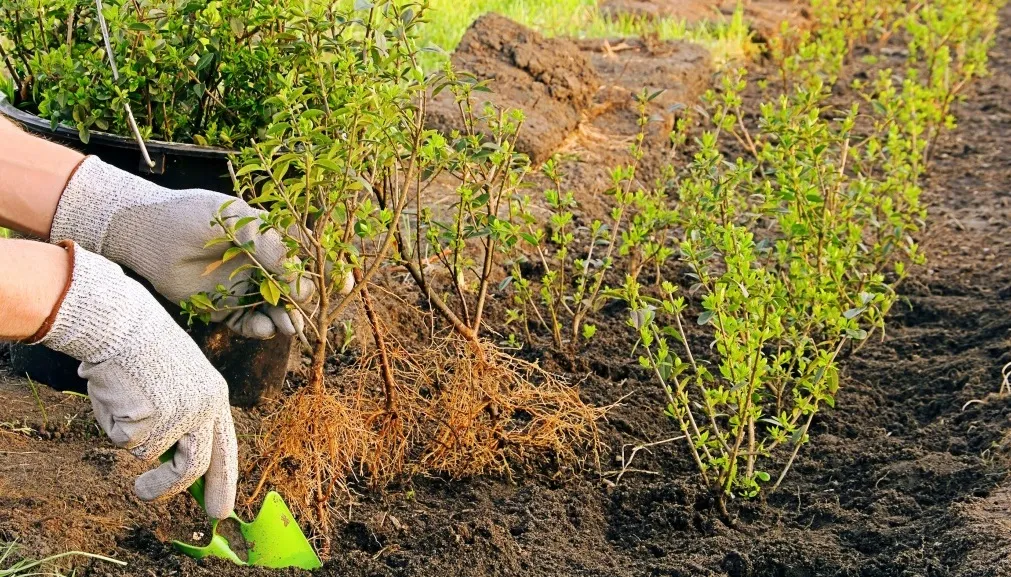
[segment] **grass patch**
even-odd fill
[[[680,40],[696,42],[705,46],[713,53],[714,61],[718,64],[744,59],[755,53],[756,49],[741,9],[725,22],[713,22],[700,25],[688,25],[684,20],[667,18],[649,19],[624,16],[616,18],[604,15],[599,11],[596,0],[558,0],[549,3],[538,0],[430,0],[430,21],[422,30],[423,43],[437,47],[448,53],[456,47],[468,27],[480,16],[489,12],[496,12],[549,36],[566,36],[578,38],[602,38],[648,36],[664,40]],[[446,55],[427,54],[426,67],[435,67],[445,60]]]

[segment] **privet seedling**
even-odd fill
[[[235,175],[240,194],[268,212],[260,218],[233,220],[220,216],[214,221],[222,235],[213,241],[232,244],[222,260],[244,254],[260,280],[257,293],[243,296],[238,306],[284,304],[304,317],[311,358],[306,385],[284,400],[277,413],[266,420],[260,442],[261,488],[268,483],[282,485],[292,502],[326,537],[336,497],[348,491],[347,478],[360,478],[380,487],[408,469],[457,477],[487,472],[509,473],[511,464],[549,454],[563,464],[578,459],[575,448],[593,441],[600,412],[582,402],[572,388],[535,365],[512,359],[481,338],[482,320],[500,258],[517,242],[507,206],[528,169],[527,158],[514,150],[522,115],[471,104],[471,96],[485,87],[452,69],[427,77],[418,62],[417,27],[424,19],[424,2],[358,2],[354,8],[339,0],[285,3],[286,34],[293,37],[288,68],[271,71],[278,92],[264,102],[274,111],[268,128],[242,152]],[[384,316],[370,293],[390,270],[406,270],[418,293],[397,301],[410,316],[412,300],[432,313],[433,342],[405,348],[384,326]],[[375,351],[333,377],[326,372],[328,360],[348,339],[337,327],[356,309],[371,328]],[[245,226],[278,233],[286,242],[292,262],[285,275],[275,275],[261,266],[238,233]],[[424,127],[430,97],[449,90],[456,96],[465,128],[446,136]],[[203,315],[223,306],[228,287],[219,287],[219,292],[195,296],[188,305],[192,314]],[[316,300],[309,307],[288,293],[291,279],[314,285]],[[431,203],[431,189],[446,194],[445,182],[454,183],[446,210]]]
[[[284,482],[277,465],[282,459],[301,471],[288,487],[297,505],[321,528],[328,524],[332,497],[355,468],[381,476],[404,460],[399,447],[411,420],[405,419],[390,347],[369,292],[370,281],[388,262],[397,243],[398,225],[411,201],[417,199],[420,176],[432,162],[430,150],[439,137],[423,127],[427,84],[417,63],[416,30],[424,7],[412,2],[382,2],[358,10],[333,2],[295,2],[284,5],[285,30],[292,40],[285,66],[270,70],[270,81],[278,90],[263,103],[273,111],[269,127],[242,152],[235,175],[239,194],[268,211],[263,217],[232,220],[220,215],[214,222],[223,234],[213,241],[233,244],[223,257],[224,262],[244,253],[260,277],[259,291],[238,306],[286,304],[306,319],[307,342],[312,341],[307,388],[286,399],[278,413],[264,424],[262,481]],[[373,333],[384,400],[342,395],[326,385],[326,361],[348,338],[333,329],[352,303],[358,303]],[[238,231],[246,226],[279,233],[288,247],[291,265],[284,278],[275,277],[258,263],[248,244],[240,243]],[[221,307],[224,286],[215,294],[195,296],[188,305],[197,315]],[[316,301],[309,308],[288,294],[291,279],[314,285]]]
[[[924,262],[914,239],[926,214],[920,200],[920,181],[938,134],[954,125],[950,108],[969,81],[985,71],[986,53],[993,35],[993,5],[974,10],[941,2],[907,12],[904,6],[868,2],[859,8],[824,2],[821,17],[836,26],[816,32],[783,64],[784,92],[762,103],[758,127],[742,122],[740,93],[747,87],[742,72],[731,72],[708,99],[712,129],[700,136],[693,162],[679,182],[679,259],[688,270],[686,287],[667,280],[658,291],[648,291],[630,274],[620,294],[630,306],[629,324],[638,337],[636,349],[641,365],[652,372],[667,395],[665,412],[681,430],[705,484],[718,495],[721,514],[728,516],[727,502],[735,496],[754,497],[766,483],[778,489],[809,437],[810,424],[821,409],[834,406],[839,384],[838,358],[845,349],[857,349],[876,332],[883,333],[885,317],[897,298],[895,288],[908,274],[908,265]],[[865,101],[842,111],[830,105],[832,89],[848,60],[852,37],[887,37],[893,29],[905,31],[911,57],[904,71],[883,71],[866,92]],[[728,134],[753,158],[726,162],[721,151],[721,138]]]
[[[482,346],[480,338],[486,306],[502,259],[517,243],[517,228],[509,217],[509,203],[523,183],[529,169],[528,158],[514,149],[523,121],[522,112],[499,110],[489,105],[479,107],[475,102],[479,93],[487,90],[484,82],[477,82],[469,75],[459,74],[448,66],[430,80],[435,95],[446,89],[451,92],[458,107],[463,129],[452,133],[449,140],[435,134],[424,150],[426,188],[438,177],[451,180],[456,188],[452,203],[441,213],[417,200],[412,218],[404,221],[397,236],[396,261],[406,268],[432,309],[480,354]],[[434,274],[425,259],[430,259],[439,265],[442,275]],[[439,290],[439,284],[447,281],[451,289],[447,295]]]
[[[611,185],[606,194],[614,200],[608,220],[594,220],[584,227],[577,227],[574,210],[578,207],[573,192],[563,190],[561,169],[555,159],[543,164],[542,173],[552,186],[543,192],[543,205],[548,212],[547,222],[535,216],[530,196],[516,197],[512,205],[512,218],[518,229],[517,258],[507,283],[511,283],[513,307],[509,312],[509,322],[519,324],[528,342],[533,339],[530,328],[532,323],[550,332],[555,347],[562,350],[576,348],[580,342],[591,340],[597,331],[591,319],[613,295],[607,288],[607,277],[620,257],[627,259],[628,272],[636,277],[646,268],[658,271],[673,252],[667,244],[670,229],[674,223],[674,212],[668,207],[663,187],[643,188],[638,178],[640,162],[643,158],[649,105],[660,93],[643,92],[637,96],[638,130],[630,149],[630,162],[610,171]],[[539,273],[525,276],[522,264],[528,260]]]

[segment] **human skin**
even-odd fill
[[[142,500],[160,499],[182,490],[203,475],[207,481],[207,514],[222,520],[234,509],[237,468],[237,447],[229,408],[227,384],[194,344],[146,290],[126,277],[117,265],[68,241],[57,245],[39,242],[64,233],[54,230],[54,218],[72,176],[85,158],[80,154],[23,132],[7,120],[0,119],[0,225],[40,241],[0,238],[0,341],[24,341],[43,344],[82,361],[80,373],[87,381],[97,421],[115,443],[145,460],[176,445],[175,458],[138,477],[134,490]],[[107,323],[120,331],[110,341],[99,335]],[[101,210],[108,197],[98,193],[89,206]],[[134,333],[146,337],[128,347],[122,344]]]
[[[74,171],[84,158],[80,153],[21,131],[14,123],[0,116],[0,226],[43,240],[48,239],[56,210],[62,193]]]
[[[0,117],[0,226],[40,239],[48,239],[55,212],[65,185],[84,156],[74,151],[24,133],[9,121]],[[27,240],[0,239],[0,341],[21,340],[33,337],[56,306],[69,280],[71,265],[65,248]]]
[[[63,247],[34,241],[10,239],[0,239],[0,341],[26,340],[35,335],[57,305],[69,280],[71,264],[67,251]]]

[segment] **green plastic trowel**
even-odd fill
[[[211,557],[229,560],[236,564],[278,569],[292,567],[310,570],[322,567],[320,560],[280,495],[272,491],[267,496],[254,521],[245,523],[234,513],[225,521],[212,521],[210,543],[201,547],[177,541],[172,542],[178,551],[196,560]],[[234,521],[245,544],[245,560],[235,551],[226,536],[218,532],[222,524],[230,524]],[[204,478],[199,478],[188,490],[199,504],[204,508]],[[171,450],[160,458],[163,462],[169,460],[173,454]]]

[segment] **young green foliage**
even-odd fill
[[[541,170],[552,187],[544,191],[543,201],[548,214],[547,223],[535,217],[530,196],[514,198],[511,215],[519,230],[518,257],[512,268],[511,276],[513,309],[509,310],[509,322],[520,324],[528,342],[532,339],[530,325],[533,321],[549,332],[556,348],[576,347],[577,343],[591,340],[597,331],[591,317],[613,296],[606,285],[607,277],[620,257],[627,258],[629,272],[636,276],[647,267],[658,270],[673,252],[667,244],[670,229],[675,223],[674,212],[667,206],[664,188],[643,189],[638,179],[639,165],[643,158],[649,104],[659,93],[644,92],[638,96],[639,129],[631,146],[629,163],[611,170],[611,185],[607,193],[614,201],[607,221],[593,220],[585,227],[577,227],[574,211],[578,206],[572,191],[563,191],[562,176],[558,163],[553,159],[545,163]],[[529,254],[536,275],[524,275],[522,263]]]
[[[434,95],[446,89],[453,93],[460,115],[462,129],[451,134],[448,140],[438,135],[433,138],[425,173],[425,188],[439,178],[453,182],[455,187],[452,203],[441,212],[421,201],[416,202],[413,219],[405,220],[397,237],[397,261],[407,269],[428,302],[463,337],[477,346],[494,275],[498,271],[502,257],[512,250],[518,240],[518,228],[510,217],[510,203],[529,172],[529,160],[514,149],[523,121],[522,112],[499,110],[489,105],[476,110],[472,96],[487,89],[484,82],[475,82],[469,75],[459,74],[447,65],[443,71],[430,79]],[[436,275],[426,264],[426,258],[441,265],[441,275]],[[443,294],[437,289],[444,276],[451,288],[450,294]]]
[[[286,302],[309,320],[308,331],[316,342],[313,354],[312,385],[321,389],[326,352],[333,350],[331,328],[354,298],[368,299],[367,286],[379,270],[402,265],[421,291],[421,299],[478,350],[484,312],[499,258],[516,244],[516,229],[508,217],[508,204],[529,168],[526,157],[514,151],[522,115],[487,108],[478,113],[472,109],[470,95],[486,87],[450,69],[428,77],[418,63],[417,29],[424,16],[423,2],[387,1],[355,9],[338,2],[320,1],[291,4],[284,13],[287,34],[293,37],[287,67],[272,73],[278,93],[264,101],[274,111],[269,128],[244,151],[236,175],[240,193],[252,204],[264,206],[269,212],[260,222],[216,219],[223,235],[215,241],[233,243],[224,260],[245,252],[260,279],[259,294],[245,295],[239,306]],[[256,262],[248,246],[239,243],[237,231],[247,225],[275,231],[285,239],[293,265],[288,276],[313,283],[319,302],[309,310],[289,296],[286,279],[275,278]],[[447,89],[456,95],[465,129],[447,136],[424,127],[429,97]],[[219,287],[217,295],[195,295],[188,305],[191,314],[205,314],[219,307],[230,287]],[[446,211],[432,206],[425,194],[448,181],[455,182],[453,201]],[[450,294],[441,290],[448,282]]]
[[[263,136],[243,151],[236,177],[240,193],[252,204],[265,207],[269,212],[260,221],[216,219],[223,234],[217,241],[236,245],[222,257],[227,260],[239,252],[248,254],[261,277],[259,295],[248,295],[253,302],[288,303],[288,307],[299,308],[315,341],[311,379],[313,389],[323,390],[323,365],[331,345],[331,328],[353,299],[359,297],[377,271],[386,264],[394,247],[398,225],[411,201],[418,199],[421,175],[436,161],[432,158],[446,145],[440,136],[423,128],[427,82],[416,61],[415,29],[420,21],[420,5],[410,2],[384,2],[357,11],[338,2],[290,2],[283,14],[291,44],[285,65],[269,73],[278,91],[263,103],[275,111]],[[288,283],[259,266],[249,246],[238,243],[236,231],[249,225],[278,232],[285,239],[293,265],[288,275],[313,283],[318,302],[312,310],[302,308],[288,293]],[[197,312],[218,306],[218,295],[198,295],[189,303]]]
[[[925,216],[919,183],[938,134],[954,125],[950,109],[969,81],[985,71],[986,52],[993,34],[995,3],[974,10],[943,1],[911,10],[877,2],[857,8],[823,3],[821,19],[837,26],[813,34],[785,64],[785,92],[761,104],[759,125],[749,127],[741,120],[741,92],[747,87],[742,72],[731,72],[721,85],[721,93],[708,95],[713,128],[700,137],[694,160],[679,184],[680,261],[687,267],[688,290],[665,281],[658,294],[647,291],[630,275],[621,292],[631,309],[628,325],[637,332],[640,364],[654,373],[667,395],[666,413],[682,431],[705,484],[718,494],[722,513],[727,516],[726,502],[734,496],[754,497],[767,481],[777,489],[795,461],[817,412],[834,405],[839,385],[838,355],[847,347],[857,349],[876,331],[884,332],[885,317],[897,299],[895,287],[922,258],[914,239]],[[870,36],[900,27],[915,57],[897,77],[893,71],[882,72],[861,102],[841,111],[831,104],[832,90],[848,59],[851,35]],[[752,158],[724,161],[721,136],[729,134]],[[957,46],[949,60],[947,46]]]
[[[83,142],[88,142],[91,130],[130,134],[122,103],[129,102],[144,138],[227,146],[245,145],[250,137],[260,135],[276,110],[263,103],[264,96],[278,92],[276,70],[288,70],[297,63],[289,59],[299,38],[298,31],[290,31],[286,4],[261,0],[231,0],[212,2],[105,0],[102,4],[120,77],[116,82],[107,58],[94,0],[9,0],[0,5],[0,59],[14,85],[9,92],[14,101],[56,124],[65,123],[77,127]]]

